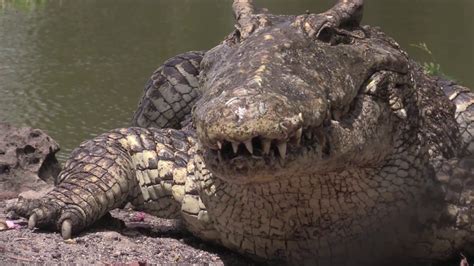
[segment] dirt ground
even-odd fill
[[[51,232],[39,230],[32,231],[26,228],[26,220],[22,220],[24,224],[21,229],[12,229],[0,232],[0,261],[2,265],[16,263],[37,264],[78,263],[83,264],[136,265],[175,263],[243,265],[255,265],[252,261],[226,249],[205,243],[183,230],[176,221],[161,219],[141,213],[123,210],[115,210],[111,213],[114,218],[104,219],[75,238],[71,241],[64,241],[58,232]],[[0,221],[5,221],[6,217],[5,211],[7,200],[3,199],[0,203]]]
[[[27,220],[23,219],[15,221],[21,228],[2,231],[0,225],[0,265],[19,264],[54,264],[63,263],[121,265],[172,264],[247,265],[261,265],[261,264],[224,248],[204,242],[188,233],[177,221],[157,218],[153,216],[131,210],[118,210],[111,211],[111,216],[104,218],[70,241],[64,241],[58,232],[45,231],[36,229],[32,231],[27,228]],[[0,196],[0,222],[8,220],[5,212],[7,204],[12,201],[13,194],[5,198],[8,193],[2,192]],[[430,264],[434,266],[472,266],[458,256],[449,261]]]

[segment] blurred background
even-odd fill
[[[234,27],[230,0],[0,0],[0,121],[10,122],[18,126],[25,125],[43,129],[59,142],[62,148],[58,158],[63,161],[72,149],[84,140],[114,128],[128,126],[142,92],[143,86],[150,75],[165,59],[188,50],[206,50],[218,44]],[[396,40],[413,58],[425,64],[428,70],[436,73],[441,72],[467,87],[474,88],[474,0],[368,0],[365,5],[364,24],[377,25]],[[268,8],[272,13],[291,14],[301,14],[308,10],[312,12],[322,12],[329,8],[335,1],[323,0],[255,0],[258,6]]]

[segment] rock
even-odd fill
[[[30,190],[40,190],[53,185],[61,169],[60,163],[56,159],[55,154],[59,151],[59,147],[58,143],[40,129],[35,129],[28,127],[17,128],[7,123],[0,122],[0,197],[8,194],[9,197],[14,196],[23,191]]]
[[[51,186],[47,186],[45,187],[40,188],[37,190],[28,190],[20,193],[18,196],[20,196],[25,199],[38,199],[42,197],[52,190],[55,187]]]
[[[123,237],[120,233],[113,231],[108,231],[110,232],[106,232],[102,233],[103,240],[109,242],[120,241]]]
[[[0,231],[8,230],[9,228],[6,222],[7,221],[0,220]]]
[[[18,194],[17,192],[9,191],[1,191],[0,189],[0,200],[5,200],[15,198]]]

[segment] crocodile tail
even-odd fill
[[[132,119],[132,125],[146,128],[150,127],[163,128],[173,128],[177,129],[181,128],[183,123],[191,113],[191,109],[198,97],[198,81],[197,77],[199,73],[199,65],[205,52],[199,51],[193,51],[178,55],[169,59],[154,72],[146,84],[143,95],[138,105],[138,107]]]

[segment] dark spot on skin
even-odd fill
[[[26,145],[23,150],[25,154],[30,154],[35,152],[36,150],[35,148],[30,145]]]
[[[158,168],[157,164],[157,160],[155,160],[151,158],[150,158],[148,162],[148,165],[149,169],[156,169]]]
[[[163,85],[163,84],[168,81],[163,77],[161,73],[155,73],[147,83],[146,86],[147,88],[152,86],[156,88],[157,88]],[[160,92],[157,90],[150,90],[153,92]]]
[[[8,174],[10,171],[10,167],[7,165],[0,165],[0,174]]]
[[[34,131],[33,131],[28,135],[32,138],[36,138],[40,136],[41,134],[42,133],[36,130]]]
[[[322,29],[317,37],[320,41],[328,43],[331,43],[333,35],[334,35],[334,31],[333,29],[329,27],[326,27]]]
[[[40,161],[40,159],[38,158],[29,158],[28,160],[29,164],[38,164]]]
[[[195,67],[193,66],[188,62],[184,61],[181,65],[186,72],[190,74],[195,76],[199,74]]]

